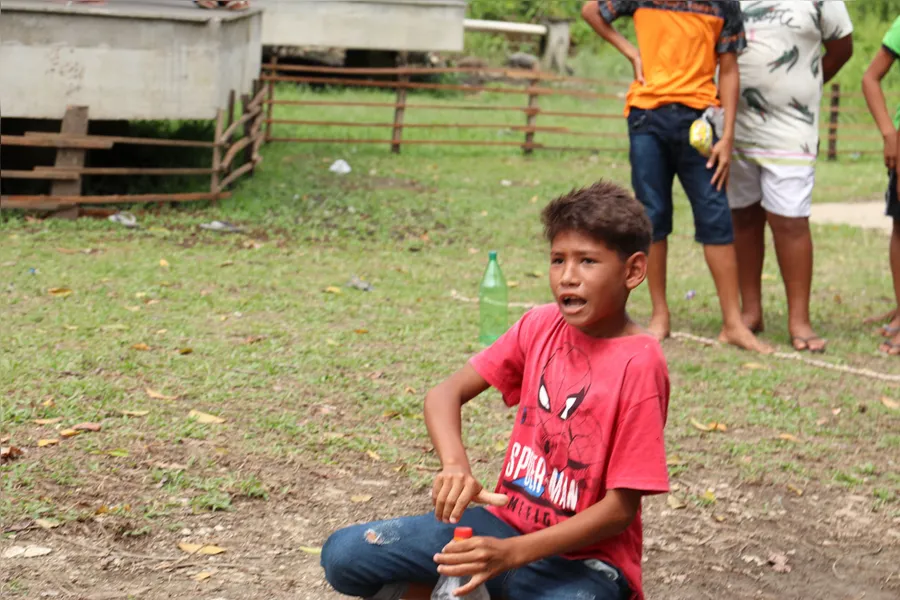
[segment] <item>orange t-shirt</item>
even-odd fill
[[[651,109],[668,104],[678,103],[697,109],[719,104],[715,79],[719,54],[742,51],[746,44],[739,2],[643,0],[636,1],[600,0],[598,4],[601,16],[610,23],[620,16],[633,16],[645,83],[632,82],[626,100],[625,115],[633,108]]]

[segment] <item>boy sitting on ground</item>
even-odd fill
[[[529,310],[507,333],[427,394],[424,409],[426,425],[443,467],[432,486],[433,513],[348,527],[333,534],[323,547],[322,562],[328,582],[340,593],[377,600],[428,599],[440,575],[472,577],[457,593],[465,594],[484,582],[493,599],[535,600],[587,597],[603,600],[642,599],[641,572],[642,542],[641,497],[669,491],[663,436],[669,397],[668,369],[658,341],[631,321],[626,310],[627,297],[645,278],[652,227],[640,203],[620,187],[603,181],[553,200],[542,212],[545,233],[550,245],[550,286],[556,302]],[[472,474],[461,436],[461,406],[492,386],[500,390],[507,405],[518,407],[501,474],[494,493],[486,492]],[[473,528],[476,538],[450,542],[456,525]],[[471,502],[491,505],[468,509]]]

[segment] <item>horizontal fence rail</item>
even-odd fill
[[[571,143],[578,139],[624,139],[628,137],[624,116],[624,98],[630,81],[570,77],[530,70],[495,68],[351,68],[280,64],[274,59],[263,65],[260,79],[266,86],[266,140],[270,142],[380,144],[388,145],[395,154],[405,145],[442,145],[518,147],[526,154],[539,150],[592,151],[627,151],[627,144],[596,146]],[[844,92],[835,84],[823,96],[819,122],[823,154],[832,161],[840,155],[857,156],[882,153],[881,140],[859,92]],[[476,133],[494,130],[521,135],[521,141],[480,139],[408,139],[406,133],[429,130]],[[310,90],[329,87],[363,90],[381,96],[393,91],[393,99],[363,100],[341,98],[311,99],[312,93],[301,93],[298,99],[293,89]],[[447,115],[455,111],[486,112],[521,115],[521,124],[492,122],[447,122]],[[347,119],[340,109],[373,109],[367,118]],[[444,102],[435,102],[421,96],[435,93],[455,93],[457,97]],[[506,97],[523,96],[525,103],[484,101],[488,95]],[[446,76],[468,76],[476,81],[472,83],[435,81]],[[411,121],[410,116],[423,117],[440,110],[445,120]],[[567,108],[577,101],[579,110],[565,110],[553,101],[569,97]],[[587,125],[611,121],[619,124],[616,130],[607,125],[598,130]],[[380,121],[375,118],[381,109],[392,112],[392,118]],[[336,109],[335,118],[315,118],[330,108]],[[582,124],[560,123],[560,119],[577,121]],[[363,132],[358,138],[349,135],[354,130]],[[467,97],[466,102],[457,101],[460,94]],[[380,129],[386,131],[383,139],[377,133]],[[410,100],[412,93],[419,93],[420,97]],[[604,106],[615,110],[597,111]],[[290,128],[290,135],[281,132]],[[312,109],[305,115],[304,107]]]
[[[0,135],[0,145],[57,149],[57,164],[53,166],[39,165],[30,170],[0,169],[0,179],[42,180],[51,182],[51,194],[21,194],[0,196],[0,208],[10,208],[54,210],[62,207],[104,204],[204,201],[216,201],[229,196],[228,188],[241,177],[251,173],[261,160],[259,150],[265,139],[265,87],[257,81],[253,86],[253,94],[241,96],[240,115],[235,119],[235,94],[230,95],[228,111],[219,109],[216,116],[215,131],[212,141],[93,135],[87,134],[87,108],[80,107],[83,133],[27,132],[23,135]],[[181,167],[100,167],[84,166],[84,152],[91,150],[109,150],[121,145],[131,145],[151,147],[190,148],[212,150],[212,164],[208,167],[189,168]],[[80,195],[82,178],[87,176],[102,177],[148,176],[152,177],[209,176],[209,192],[182,193]],[[60,152],[76,152],[74,164],[60,160]],[[63,121],[63,131],[67,128],[67,118],[75,112],[70,109]],[[60,181],[68,187],[58,186]]]

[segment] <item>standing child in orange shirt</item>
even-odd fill
[[[746,46],[739,3],[735,1],[593,0],[583,5],[582,15],[594,30],[632,62],[635,78],[628,91],[625,112],[628,122],[633,188],[653,224],[653,242],[649,256],[648,279],[653,308],[649,329],[661,340],[670,335],[670,314],[666,294],[668,236],[672,233],[672,184],[677,174],[691,204],[695,225],[695,240],[701,244],[718,293],[723,319],[719,340],[749,350],[766,353],[773,350],[758,339],[742,320],[737,265],[730,209],[725,190],[730,168],[739,85],[737,53]],[[724,110],[724,128],[707,159],[689,144],[690,127],[708,108],[721,105]],[[638,44],[637,49],[610,24],[621,16],[633,17]],[[717,66],[719,70],[718,90],[715,80]]]

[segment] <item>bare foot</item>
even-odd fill
[[[824,353],[827,343],[827,341],[819,337],[812,328],[810,324],[806,323],[799,325],[789,325],[789,331],[793,348],[798,351],[808,351],[812,353]]]
[[[881,336],[887,338],[892,338],[900,334],[900,313],[895,313],[891,321],[887,324],[881,326],[878,331]]]
[[[761,314],[757,315],[748,313],[742,313],[742,321],[744,324],[752,333],[757,334],[762,333],[765,329],[764,321]]]
[[[719,342],[730,344],[742,349],[763,354],[771,354],[775,350],[770,346],[760,341],[746,325],[741,324],[734,326],[724,326],[719,336]]]
[[[896,356],[900,355],[900,333],[898,333],[892,338],[882,343],[880,347],[880,351],[891,356]]]
[[[885,313],[866,318],[862,323],[867,324],[881,323],[888,320],[896,318],[898,314],[897,309],[893,309]]]

